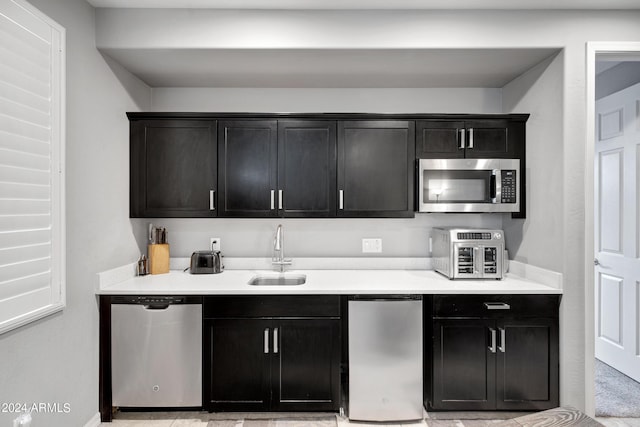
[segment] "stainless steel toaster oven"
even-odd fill
[[[505,258],[504,234],[502,230],[488,229],[440,228],[433,228],[431,234],[432,256],[432,263],[434,270],[446,276],[450,279],[502,279],[504,274]]]

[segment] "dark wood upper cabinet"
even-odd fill
[[[465,152],[464,148],[461,144],[462,133],[465,131],[464,126],[464,122],[460,121],[416,121],[416,154],[417,158],[463,158]]]
[[[220,121],[218,132],[219,146],[219,208],[221,216],[232,217],[272,217],[277,215],[276,202],[277,178],[277,120],[237,120],[235,121]]]
[[[338,216],[349,217],[413,217],[414,159],[415,130],[413,121],[378,120],[380,121],[338,121]]]
[[[280,120],[278,124],[278,192],[277,197],[279,214],[286,217],[330,217],[335,216],[336,210],[336,121],[329,121]]]
[[[415,158],[520,158],[520,212],[511,215],[523,219],[526,215],[526,193],[525,125],[528,115],[369,114],[210,113],[127,113],[131,123],[130,162],[130,217],[340,217],[369,218],[414,217]]]
[[[417,130],[416,157],[421,158],[517,158],[515,148],[518,140],[511,139],[510,124],[508,120],[499,120],[483,119],[481,120],[449,121],[432,120],[418,121],[416,125]]]
[[[216,202],[217,172],[216,121],[198,120],[132,120],[130,124],[130,217],[217,217]]]

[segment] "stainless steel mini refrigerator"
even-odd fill
[[[402,295],[390,297],[355,296],[348,302],[349,382],[349,406],[348,415],[351,420],[362,421],[409,421],[423,418],[423,372],[422,303],[421,296]]]

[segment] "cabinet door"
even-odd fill
[[[340,381],[340,321],[336,319],[308,319],[288,320],[280,319],[274,321],[273,337],[276,343],[273,347],[272,372],[272,385],[273,395],[272,410],[283,411],[335,411],[339,409]]]
[[[462,138],[465,138],[464,122],[460,121],[416,121],[416,158],[443,158],[447,159],[454,158],[463,158],[465,153]]]
[[[491,329],[495,330],[493,320],[477,319],[434,319],[433,366],[433,395],[432,408],[446,410],[480,410],[495,409],[495,354],[490,347],[492,339]]]
[[[241,411],[268,410],[270,402],[270,392],[269,388],[270,378],[270,321],[259,319],[212,319],[205,322],[205,342],[204,371],[205,375],[204,386],[204,405],[210,411]]]
[[[338,123],[338,216],[349,217],[414,217],[413,197],[414,165],[415,153],[414,122],[408,121],[343,121]]]
[[[230,217],[268,217],[277,215],[276,202],[277,156],[277,124],[276,120],[264,121],[240,120],[242,121],[221,121],[219,127],[219,195],[220,215]]]
[[[475,120],[473,121],[465,121],[465,126],[467,134],[465,156],[468,158],[516,158],[509,137],[507,120]]]
[[[497,383],[497,409],[514,410],[542,410],[559,406],[558,391],[559,387],[558,372],[559,357],[558,348],[558,326],[557,319],[549,318],[540,319],[504,320],[498,322]]]
[[[278,206],[281,214],[288,217],[328,217],[335,216],[336,210],[336,123],[331,121],[314,121],[289,120],[278,122]]]
[[[217,168],[216,121],[211,121],[161,119],[163,120],[148,120],[132,121],[130,127],[130,217],[216,217],[215,202],[215,193],[217,185]]]

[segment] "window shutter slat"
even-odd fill
[[[0,259],[3,264],[11,264],[47,257],[51,257],[51,248],[49,242],[15,248],[0,249]]]
[[[0,216],[0,232],[15,231],[13,230],[21,231],[38,230],[49,229],[51,225],[51,216],[48,214],[43,214],[39,215],[12,215]],[[0,259],[0,264],[4,263],[5,259]]]

